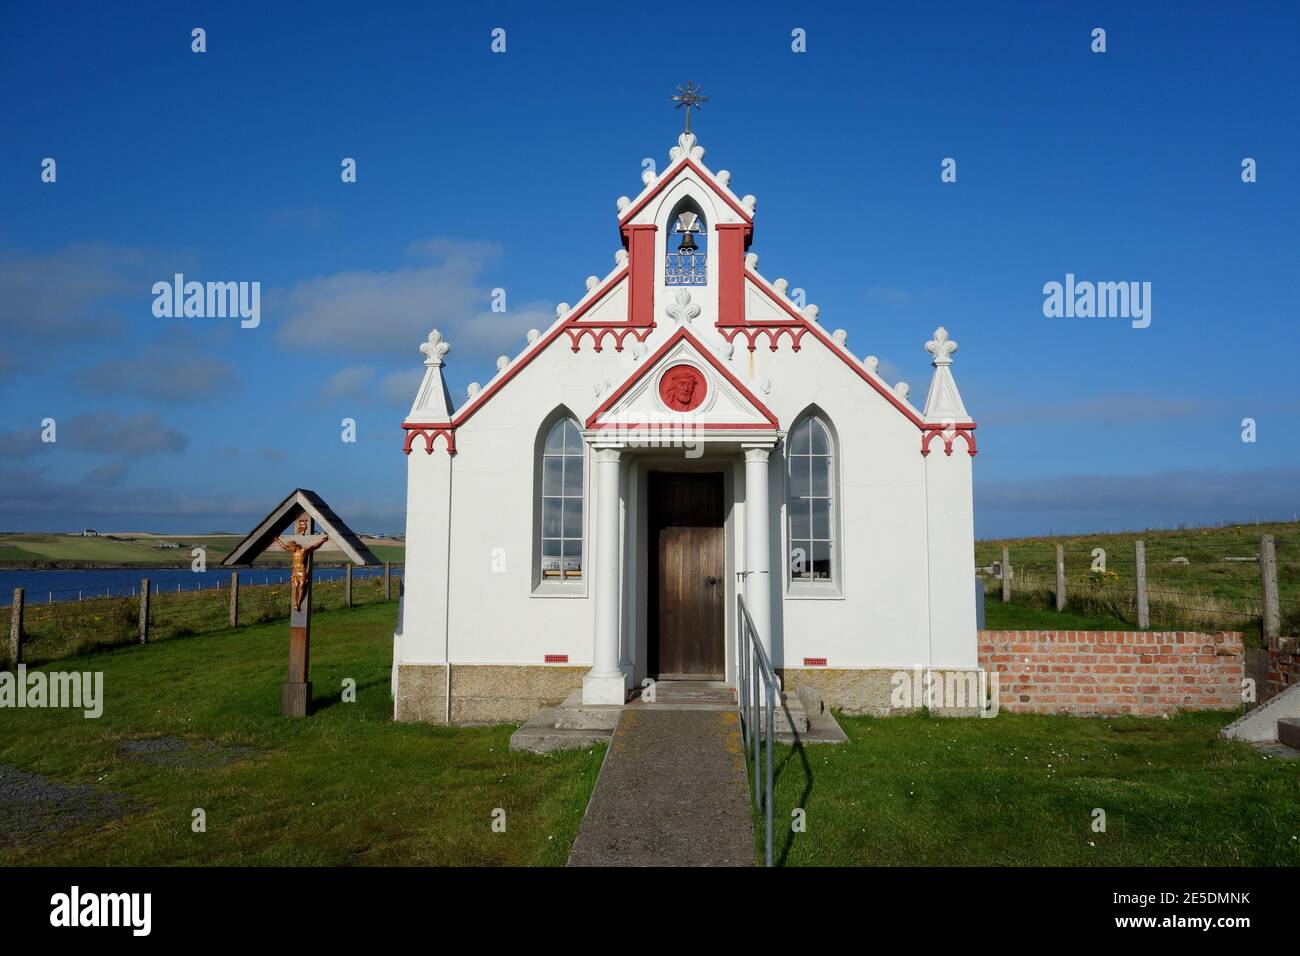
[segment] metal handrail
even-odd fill
[[[776,676],[741,594],[737,594],[737,654],[739,678],[739,700],[744,744],[747,754],[752,746],[753,783],[752,792],[754,801],[765,813],[765,867],[773,866],[773,765],[772,748],[774,733],[774,715],[780,691]],[[766,708],[764,733],[758,729],[763,709],[760,705],[760,693],[765,696]],[[760,749],[764,756],[760,762]]]

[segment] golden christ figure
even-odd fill
[[[297,542],[277,537],[277,541],[284,550],[290,552],[292,557],[291,586],[293,610],[297,613],[301,611],[310,573],[310,556],[327,542],[329,537],[322,535],[319,541],[305,547]],[[310,534],[310,517],[303,515],[297,519],[296,532],[300,537]]]

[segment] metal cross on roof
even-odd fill
[[[681,109],[684,105],[686,109],[685,120],[685,132],[690,133],[690,114],[692,108],[702,108],[702,104],[708,100],[707,96],[700,95],[701,85],[688,81],[683,85],[677,85],[677,94],[670,97],[671,100],[676,102],[676,108]]]

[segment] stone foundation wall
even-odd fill
[[[1000,674],[1000,709],[1011,712],[1093,715],[1166,715],[1178,710],[1209,710],[1234,709],[1242,704],[1242,681],[1245,671],[1241,633],[1042,631],[980,631],[979,657],[982,668]]]
[[[777,668],[777,673],[785,692],[796,694],[802,688],[812,689],[825,705],[850,715],[886,716],[918,711],[928,703],[932,712],[942,716],[975,716],[979,710],[977,690],[978,671],[967,669],[936,669],[931,672],[934,690],[928,701],[924,674],[914,669],[854,668]]]
[[[583,676],[590,668],[534,665],[453,665],[451,671],[451,723],[456,724],[495,724],[524,722],[540,708],[559,704],[575,689],[581,687]],[[399,664],[394,714],[397,721],[444,723],[446,715],[446,672],[443,664]]]

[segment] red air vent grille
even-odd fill
[[[818,658],[804,657],[803,662],[804,666],[813,667],[823,667],[827,665],[827,659],[823,657]]]
[[[570,657],[566,654],[547,654],[544,658],[545,663],[568,663]]]

